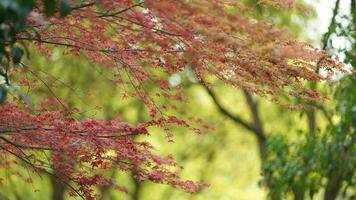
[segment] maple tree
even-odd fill
[[[50,174],[71,188],[71,193],[87,199],[95,198],[93,186],[108,184],[111,180],[99,173],[117,166],[120,170],[134,170],[138,180],[149,180],[159,183],[164,183],[193,192],[206,185],[182,180],[174,170],[177,166],[172,157],[162,158],[151,153],[153,148],[148,142],[135,142],[131,136],[136,135],[149,135],[147,127],[156,126],[166,130],[168,139],[172,139],[169,126],[174,125],[186,127],[199,133],[200,129],[174,115],[165,114],[169,108],[165,105],[158,105],[157,99],[168,99],[173,102],[186,102],[185,96],[180,95],[180,88],[170,88],[167,79],[168,75],[189,68],[200,82],[209,87],[209,78],[214,77],[228,84],[262,96],[266,96],[282,104],[280,96],[296,97],[306,102],[324,99],[319,93],[306,87],[304,81],[316,82],[325,79],[318,74],[319,68],[331,69],[338,66],[326,54],[305,43],[296,42],[287,30],[278,28],[264,21],[253,19],[250,7],[242,3],[221,0],[211,1],[133,1],[129,0],[75,1],[60,0],[28,1],[4,1],[0,2],[1,15],[0,19],[1,27],[1,72],[4,82],[1,86],[1,101],[4,102],[12,80],[17,81],[26,88],[45,87],[51,91],[51,86],[36,79],[35,74],[23,58],[26,54],[27,48],[32,47],[45,56],[49,57],[55,48],[60,49],[64,57],[69,54],[84,57],[90,61],[112,71],[113,76],[112,83],[121,88],[123,98],[136,98],[143,102],[150,111],[150,120],[137,126],[124,122],[118,117],[112,120],[84,119],[79,121],[76,117],[81,112],[67,107],[65,100],[55,96],[43,99],[37,106],[31,106],[24,96],[16,96],[1,105],[0,128],[0,141],[1,154],[12,156],[19,159],[0,163],[2,167],[9,168],[20,160],[37,172]],[[292,1],[259,1],[259,3],[271,5],[283,9],[292,8]],[[156,85],[159,91],[153,95],[148,93],[144,88],[147,83]],[[118,189],[125,190],[122,186],[117,186]]]

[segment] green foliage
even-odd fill
[[[295,2],[295,6],[290,10],[286,9],[279,9],[275,7],[271,6],[265,6],[267,5],[262,6],[257,0],[245,0],[243,1],[250,5],[254,8],[253,16],[258,19],[263,19],[268,21],[278,26],[283,27],[287,27],[290,33],[295,34],[293,35],[300,36],[304,30],[302,29],[310,19],[316,17],[316,13],[313,7],[301,0]]]
[[[4,84],[0,84],[0,104],[4,102],[6,100],[7,94],[7,90],[5,85]]]
[[[300,140],[289,141],[286,137],[278,136],[269,139],[267,158],[265,159],[264,166],[265,177],[264,183],[269,184],[271,189],[269,195],[271,199],[282,199],[293,195],[295,199],[304,199],[307,195],[311,198],[317,193],[324,192],[324,199],[334,199],[337,197],[344,199],[354,199],[356,195],[354,187],[356,183],[356,176],[355,172],[356,160],[356,79],[354,75],[346,75],[342,80],[338,82],[338,86],[333,91],[337,104],[330,113],[334,119],[338,119],[335,124],[329,124],[325,129],[316,133],[302,132],[299,134]],[[333,19],[328,32],[324,35],[325,45],[329,45],[336,52],[345,56],[345,62],[355,70],[356,62],[355,52],[356,30],[354,21],[356,20],[355,10],[351,8],[351,15],[342,17],[343,23]],[[351,48],[347,49],[334,47],[332,41],[338,37],[343,37],[351,44]],[[333,13],[337,16],[337,8]],[[345,19],[348,25],[345,28]]]
[[[38,1],[30,0],[1,0],[0,3],[0,64],[1,76],[6,80],[6,84],[8,84],[8,75],[7,73],[8,69],[5,69],[3,63],[7,63],[11,61],[15,65],[19,64],[22,59],[24,54],[24,50],[16,42],[16,33],[23,31],[25,27],[26,21],[32,9],[37,6]],[[43,0],[44,9],[44,13],[49,17],[53,15],[58,11],[62,17],[63,17],[69,14],[71,10],[68,0]],[[5,102],[7,91],[7,86],[1,85],[0,103]],[[23,45],[24,49],[26,47]]]
[[[60,12],[61,17],[64,17],[70,13],[71,9],[70,5],[68,1],[69,0],[60,0],[59,12]]]
[[[23,31],[28,16],[29,16],[31,10],[36,6],[38,6],[34,0],[1,0],[0,3],[0,54],[6,54],[5,50],[5,46],[10,45],[15,42],[15,37],[17,32]],[[56,11],[60,12],[61,16],[65,16],[69,13],[71,9],[68,0],[43,0],[44,10],[47,16],[52,16]]]
[[[24,50],[18,47],[16,47],[12,49],[12,59],[14,64],[19,64],[21,60],[24,53]]]

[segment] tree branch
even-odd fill
[[[0,135],[0,139],[1,139],[7,143],[18,148],[28,149],[39,150],[55,150],[52,148],[46,147],[30,146],[25,145],[21,144],[19,144],[15,143],[4,137],[1,137]]]
[[[213,91],[203,84],[202,84],[205,89],[210,96],[221,113],[228,117],[228,118],[241,125],[246,129],[252,132],[256,132],[257,130],[250,124],[244,120],[240,117],[231,113],[226,109],[222,106],[217,97]]]
[[[137,3],[131,6],[118,11],[113,13],[105,13],[98,16],[99,17],[113,17],[121,14],[127,11],[132,9],[133,8],[140,6],[145,2],[143,1],[138,3]]]
[[[251,94],[245,90],[243,91],[246,99],[246,101],[249,106],[254,123],[254,127],[256,136],[261,140],[264,141],[266,140],[266,138],[265,134],[263,130],[263,126],[259,115],[258,112],[258,108],[257,104],[253,99]]]
[[[336,17],[338,13],[340,2],[340,0],[336,0],[334,9],[333,10],[333,14],[330,24],[328,28],[328,31],[323,35],[322,44],[322,49],[325,50],[328,44],[328,41],[331,35],[331,34],[335,32],[335,29]]]

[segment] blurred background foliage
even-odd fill
[[[167,142],[166,134],[163,130],[151,128],[151,137],[138,136],[136,140],[149,140],[155,147],[158,154],[165,155],[172,154],[184,168],[181,172],[182,178],[209,183],[210,187],[195,194],[188,194],[168,186],[136,181],[132,178],[135,172],[129,174],[114,170],[108,173],[121,185],[127,185],[130,193],[126,194],[109,187],[96,189],[102,194],[102,199],[163,200],[183,200],[189,199],[193,200],[276,199],[334,199],[327,196],[337,194],[340,199],[355,199],[355,166],[356,82],[354,76],[348,76],[333,84],[321,84],[310,87],[316,87],[332,98],[313,111],[307,110],[288,110],[267,100],[225,85],[216,80],[211,80],[212,88],[205,88],[197,82],[189,69],[180,73],[167,77],[172,87],[182,87],[182,91],[189,99],[188,103],[176,105],[182,116],[188,115],[198,117],[214,128],[206,129],[199,135],[190,130],[180,127],[174,128],[174,142]],[[26,74],[33,80],[26,84],[17,79],[9,95],[20,96],[30,103],[36,102],[49,94],[59,97],[71,108],[78,108],[82,111],[77,118],[92,117],[110,119],[116,117],[117,112],[123,120],[136,124],[149,119],[148,112],[141,102],[130,98],[123,98],[119,87],[113,83],[114,76],[111,71],[70,55],[63,56],[61,49],[55,50],[53,54],[47,57],[37,54],[35,48],[29,47],[26,62],[30,67],[31,73]],[[32,174],[28,169],[18,167],[19,176],[8,174],[6,170],[1,170],[0,175],[2,184],[0,188],[0,199],[51,199],[55,200],[70,199],[65,192],[65,187],[48,176]],[[257,19],[264,19],[286,28],[293,34],[302,40],[309,41],[314,38],[303,38],[306,24],[316,16],[315,8],[299,0],[296,8],[291,11],[284,11],[269,7],[262,7],[254,0],[245,0],[246,4],[252,5],[254,9],[251,15]],[[351,4],[351,14],[346,17],[341,16],[331,24],[329,31],[320,42],[323,49],[328,47],[334,51],[344,55],[345,61],[355,67],[355,12]],[[339,49],[332,47],[332,41],[339,37],[345,37],[351,48]],[[147,93],[154,95],[157,89],[152,85],[146,85]],[[0,1],[2,9],[7,5],[11,7],[11,1]],[[63,0],[61,10],[63,16],[68,12]],[[32,1],[19,1],[30,7]],[[49,7],[48,15],[53,14],[55,8]],[[171,103],[159,100],[163,106]],[[26,182],[20,176],[31,178]],[[37,88],[36,85],[46,85]],[[124,88],[129,91],[134,88]],[[332,193],[324,195],[325,191]]]

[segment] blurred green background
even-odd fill
[[[207,183],[211,186],[194,194],[188,194],[169,186],[135,181],[132,174],[114,170],[107,175],[114,177],[117,183],[128,187],[130,193],[126,194],[109,187],[97,188],[103,199],[162,200],[223,200],[280,199],[325,199],[324,191],[328,186],[328,180],[340,171],[338,167],[342,166],[343,176],[342,189],[347,188],[338,194],[338,199],[351,199],[355,197],[355,177],[354,173],[355,163],[355,84],[355,77],[347,77],[335,83],[325,83],[309,86],[318,88],[322,93],[330,96],[330,100],[323,102],[321,108],[315,111],[305,110],[288,110],[265,99],[225,85],[216,80],[212,80],[213,86],[209,91],[198,83],[188,70],[168,77],[172,87],[182,86],[182,93],[190,99],[186,104],[176,105],[185,117],[184,112],[201,119],[213,128],[204,129],[200,135],[181,127],[173,128],[174,142],[168,142],[165,134],[162,130],[151,128],[149,137],[140,136],[134,139],[150,141],[154,146],[157,154],[165,156],[172,154],[180,165],[185,167],[181,170],[182,178]],[[110,71],[75,57],[67,56],[63,57],[60,48],[49,58],[36,54],[35,50],[30,48],[31,59],[25,61],[32,67],[37,77],[50,85],[56,85],[54,92],[58,97],[63,97],[70,107],[78,107],[82,112],[81,117],[91,117],[111,119],[118,113],[126,121],[136,124],[149,120],[148,111],[139,101],[132,99],[123,100],[120,95],[120,88],[110,82],[113,77]],[[309,34],[315,28],[315,21],[327,20],[326,32],[332,16],[322,20],[319,15],[326,16],[324,12],[332,13],[335,1],[329,1],[330,9],[318,10],[318,6],[327,1],[311,4],[298,0],[298,8],[290,11],[258,6],[254,0],[246,0],[246,3],[254,6],[254,14],[257,19],[265,19],[288,29],[299,39],[322,46],[325,41],[327,46],[344,57],[346,62],[354,65],[354,32],[344,33],[351,37],[351,48],[341,52],[329,44],[333,37],[324,38],[320,33]],[[45,175],[38,176],[28,169],[19,166],[18,170],[21,176],[14,176],[1,168],[0,175],[2,184],[0,188],[0,199],[22,199],[26,200],[49,199],[58,200],[63,199],[61,195],[52,196],[54,188],[58,190],[63,186]],[[49,92],[46,88],[24,91],[34,103],[43,96],[47,96]],[[246,128],[236,118],[240,119],[256,127],[265,138],[259,138],[257,133]],[[149,94],[154,94],[157,88],[147,84]],[[340,104],[345,105],[346,112],[340,112]],[[170,105],[170,102],[158,102],[159,104]],[[32,181],[25,182],[26,177],[31,177]],[[351,129],[343,130],[344,126],[351,126]],[[352,151],[339,150],[346,147]],[[343,42],[335,37],[334,42]],[[269,177],[263,178],[262,171]],[[337,168],[330,167],[334,162]],[[340,156],[348,161],[339,160]],[[70,199],[64,192],[64,198]],[[332,32],[338,32],[335,27]],[[345,26],[352,25],[352,21]],[[347,14],[352,18],[352,13]]]

